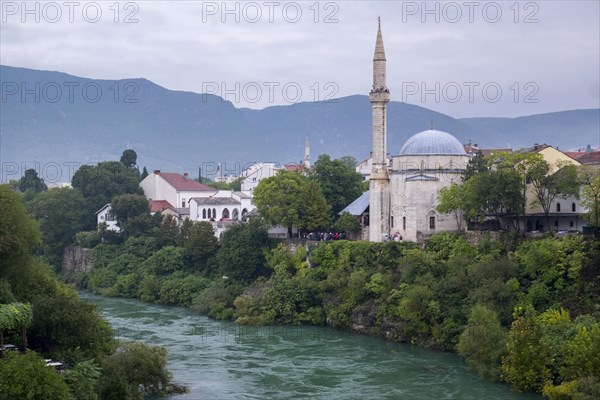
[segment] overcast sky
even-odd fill
[[[0,64],[62,72],[95,79],[119,79],[143,77],[169,89],[218,94],[240,107],[263,108],[268,106],[368,93],[372,83],[372,60],[377,28],[377,16],[381,16],[387,61],[388,83],[392,99],[419,105],[457,117],[486,116],[517,116],[571,109],[600,107],[600,10],[598,1],[544,1],[528,2],[502,1],[415,2],[387,1],[288,2],[284,1],[232,2],[169,1],[103,2],[29,2],[25,11],[22,1],[1,1],[2,17],[0,40]]]

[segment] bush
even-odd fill
[[[68,400],[73,399],[69,391],[69,388],[57,372],[52,368],[47,367],[45,362],[42,356],[29,350],[26,354],[21,354],[14,352],[7,353],[4,358],[0,359],[0,395],[2,399],[19,399],[42,400],[50,399],[57,400]]]

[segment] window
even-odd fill
[[[558,220],[555,220],[555,224],[554,224],[557,229],[558,227]]]
[[[573,227],[574,226],[574,222],[572,221],[570,221],[570,227]]]
[[[206,209],[203,209],[202,214],[202,219],[206,219],[207,218]]]
[[[571,206],[572,212],[576,212],[576,203],[572,203],[572,208]]]
[[[429,223],[430,229],[435,229],[435,216],[431,216],[430,218],[429,216]]]
[[[222,214],[222,218],[224,219],[228,219],[230,216],[229,211],[226,207],[224,210],[223,208]]]
[[[390,224],[393,229],[394,226],[394,218],[392,215],[390,218]]]
[[[182,198],[182,208],[185,208],[186,199],[184,198]]]
[[[561,205],[562,204],[558,203],[556,205],[556,211],[559,212],[561,211]]]
[[[403,226],[403,230],[406,230],[406,218],[407,217],[403,216],[403,222],[402,220]]]

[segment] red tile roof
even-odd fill
[[[289,171],[300,172],[300,171],[304,171],[304,165],[300,164],[286,164],[282,167],[285,169]]]
[[[150,212],[152,213],[161,212],[166,209],[169,208],[173,208],[173,207],[168,201],[164,200],[149,200],[149,204]]]
[[[583,164],[595,164],[600,163],[600,151],[593,151],[591,152],[581,152],[579,156],[575,157],[576,160]]]
[[[174,188],[179,191],[215,191],[217,190],[206,185],[200,183],[186,176],[176,173],[171,173],[159,172],[155,174],[160,176],[168,182]]]

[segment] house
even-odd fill
[[[174,207],[178,207],[185,208],[189,207],[189,200],[194,197],[207,197],[218,191],[206,185],[200,183],[190,178],[187,173],[182,174],[162,172],[156,169],[139,184],[148,200],[164,200]]]
[[[491,156],[496,155],[500,153],[511,153],[514,151],[510,148],[501,148],[491,149],[481,148],[476,144],[469,143],[463,145],[465,150],[466,154],[473,157],[479,152],[481,152],[483,156]]]
[[[200,197],[192,198],[190,202],[190,217],[192,221],[202,221],[221,222],[238,221],[247,213],[255,209],[251,196],[245,193],[223,190],[215,193],[211,196],[207,197]]]
[[[96,212],[97,220],[97,224],[99,225],[103,223],[107,224],[107,229],[116,232],[120,232],[120,228],[117,224],[115,213],[113,211],[110,203],[108,203]]]
[[[244,170],[241,175],[242,179],[241,184],[241,188],[242,192],[249,192],[253,191],[261,180],[273,176],[277,173],[278,169],[275,163],[269,162],[261,162],[253,164]]]
[[[561,197],[556,197],[549,206],[550,211],[547,217],[541,205],[536,201],[536,197],[531,184],[527,184],[526,191],[526,203],[525,218],[520,222],[522,230],[529,231],[539,231],[551,229],[559,231],[581,231],[586,224],[582,217],[588,210],[581,207],[578,200],[575,196]],[[557,165],[562,163],[578,166],[582,164],[563,152],[551,146],[544,144],[536,144],[528,151],[539,153],[550,166],[550,170],[549,174],[555,174],[558,170]]]

